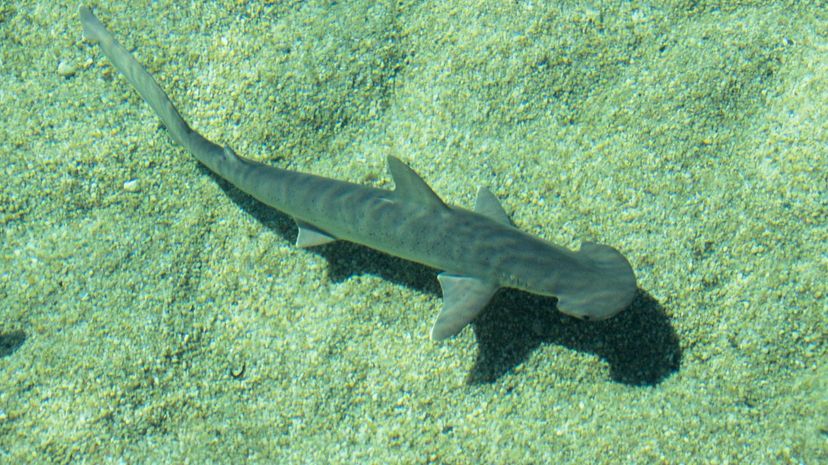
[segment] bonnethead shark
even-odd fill
[[[610,246],[586,242],[576,252],[522,232],[513,226],[497,198],[486,187],[479,190],[473,211],[446,204],[409,166],[391,155],[386,158],[395,186],[394,190],[386,190],[274,167],[238,155],[229,147],[215,144],[191,128],[155,80],[112,35],[87,7],[81,5],[79,13],[86,39],[98,44],[103,52],[156,113],[174,139],[210,170],[263,203],[294,218],[298,226],[296,245],[306,248],[342,239],[440,270],[438,277],[443,293],[443,306],[431,328],[431,339],[442,340],[458,333],[482,312],[499,288],[513,288],[544,296],[557,297],[557,307],[561,312],[585,320],[599,320],[611,317],[630,305],[636,293],[636,279],[629,261],[619,252]]]

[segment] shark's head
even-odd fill
[[[624,256],[612,247],[585,242],[579,251],[574,254],[580,265],[577,270],[570,270],[566,277],[558,280],[555,295],[558,299],[557,308],[563,313],[584,320],[602,320],[612,317],[629,306],[635,296],[637,288],[635,276],[631,266]]]

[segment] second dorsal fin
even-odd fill
[[[437,196],[420,176],[404,163],[397,158],[389,155],[387,158],[388,162],[389,170],[394,180],[395,186],[394,194],[401,200],[423,204],[438,207],[447,208],[444,202]]]

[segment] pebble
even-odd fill
[[[140,190],[140,183],[138,179],[132,179],[123,183],[123,189],[129,192],[136,192]]]
[[[74,64],[68,63],[65,61],[61,61],[58,66],[57,71],[60,76],[64,77],[68,77],[72,76],[77,72],[77,68]]]

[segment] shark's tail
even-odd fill
[[[223,147],[210,141],[192,129],[180,114],[170,99],[153,78],[113,36],[110,32],[97,18],[87,6],[80,6],[79,14],[85,36],[88,40],[97,43],[116,69],[124,75],[128,81],[138,92],[156,113],[175,140],[186,148],[201,162],[214,172],[222,174],[229,164],[239,161],[234,152],[228,147]]]

